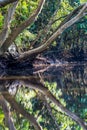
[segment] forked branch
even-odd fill
[[[38,90],[44,95],[45,95],[46,98],[48,98],[58,106],[62,112],[63,112],[68,116],[75,121],[85,130],[87,130],[87,125],[86,125],[84,120],[80,119],[76,114],[70,111],[65,107],[64,107],[58,99],[56,99],[56,97],[52,94],[51,93],[48,89],[48,88],[43,85],[45,84],[43,84],[36,80],[38,79],[36,78],[31,77],[26,79],[25,77],[19,77],[18,79],[19,85],[25,85],[25,86],[33,89]],[[38,125],[34,117],[25,111],[15,100],[8,92],[3,92],[3,95],[5,99],[9,102],[14,109],[25,117],[33,124],[36,129],[37,130],[41,130],[40,126]],[[8,77],[8,82],[11,78],[9,79]],[[15,77],[14,78],[15,80]]]
[[[16,38],[25,28],[29,26],[34,22],[41,11],[45,2],[45,0],[40,0],[38,6],[38,7],[30,17],[20,25],[12,30],[12,32],[3,44],[0,49],[0,50],[2,54],[6,51],[7,51],[8,48]]]
[[[82,119],[80,119],[77,115],[70,111],[65,107],[62,105],[58,99],[56,99],[56,97],[52,95],[50,91],[43,85],[39,83],[32,83],[28,80],[24,80],[24,82],[22,79],[21,83],[25,85],[27,86],[25,87],[31,87],[29,88],[37,89],[48,98],[53,102],[56,104],[54,105],[57,105],[60,109],[60,110],[70,117],[72,119],[78,123],[84,130],[87,130],[87,127]],[[33,81],[35,81],[34,79]]]
[[[63,31],[72,25],[85,15],[84,11],[85,12],[87,8],[87,3],[86,3],[82,6],[81,7],[82,7],[81,10],[79,6],[78,8],[80,9],[79,13],[74,17],[61,26],[60,25],[60,29],[59,27],[58,29],[46,42],[42,45],[32,50],[30,50],[21,54],[19,58],[20,59],[22,59],[29,56],[29,55],[34,54],[40,53],[45,50],[46,50],[49,45],[60,35],[61,35]]]
[[[6,100],[10,103],[11,107],[15,109],[16,111],[17,112],[22,115],[29,120],[32,125],[34,126],[35,130],[42,130],[42,129],[38,124],[36,120],[33,116],[34,115],[29,114],[27,111],[22,108],[22,106],[19,106],[21,105],[17,103],[14,97],[13,97],[7,92],[2,94]]]

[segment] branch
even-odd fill
[[[40,45],[44,44],[44,43],[46,40],[46,36],[50,30],[52,25],[53,24],[61,19],[66,17],[67,15],[61,17],[54,20],[53,19],[54,15],[53,15],[48,24],[47,23],[47,27],[46,25],[43,30],[42,29],[42,33],[40,30],[35,40],[31,43],[29,48],[33,47],[37,41],[38,41],[41,36],[45,36],[44,37],[42,40]]]
[[[61,130],[60,129],[56,120],[54,116],[53,115],[52,110],[49,103],[47,101],[45,95],[44,95],[41,93],[39,94],[38,95],[40,99],[44,104],[45,105],[47,110],[48,110],[49,114],[54,121],[57,128],[57,130]]]
[[[42,129],[38,124],[36,120],[33,116],[34,115],[29,114],[28,112],[23,109],[21,105],[17,103],[14,97],[11,96],[13,95],[11,95],[7,92],[6,92],[2,94],[6,100],[10,103],[11,107],[15,109],[16,111],[17,112],[21,114],[30,121],[30,123],[34,126],[35,130],[42,130]],[[13,130],[13,129],[12,128],[12,130]]]
[[[66,18],[68,15],[65,15],[58,18],[53,21],[51,24],[53,24],[62,19],[64,19],[64,22]],[[65,19],[64,19],[65,18]]]
[[[44,44],[44,42],[46,42],[46,36],[51,28],[52,24],[53,24],[61,19],[65,18],[58,27],[56,30],[58,30],[60,27],[61,26],[72,18],[71,17],[73,17],[73,15],[75,15],[78,12],[79,9],[81,9],[84,6],[84,4],[75,9],[74,11],[72,11],[72,13],[71,13],[68,16],[67,15],[62,16],[54,20],[54,18],[56,15],[58,11],[59,7],[57,9],[54,13],[51,18],[50,21],[48,22],[47,26],[45,26],[45,28],[42,30],[42,32],[40,30],[35,40],[32,42],[29,48],[31,48],[39,39],[41,36],[44,35],[44,39],[42,40],[40,45]],[[59,3],[60,4],[60,3]],[[67,17],[66,16],[67,16]],[[66,17],[66,18],[65,18]]]
[[[7,51],[8,48],[16,38],[25,28],[29,26],[34,22],[41,11],[45,2],[45,0],[40,0],[38,7],[32,15],[25,21],[20,25],[12,30],[12,32],[3,44],[0,49],[0,50],[2,54],[6,51]]]
[[[53,20],[55,23],[54,18],[56,15],[58,11],[59,7],[58,5],[58,7],[51,17],[48,23],[44,28],[41,33],[41,31],[40,30],[35,40],[31,43],[30,48],[37,42],[35,41],[38,41],[41,36],[44,36],[44,40],[40,43],[43,44],[43,42],[44,42],[46,38],[47,32],[49,32],[50,29],[52,24],[53,24]],[[57,4],[60,5],[61,0],[60,2],[59,0]],[[57,21],[57,20],[56,19],[56,21]]]
[[[0,0],[0,8],[5,6],[9,4],[17,1],[18,0]]]
[[[9,32],[10,26],[11,21],[14,14],[15,10],[16,7],[18,2],[15,2],[11,4],[6,15],[6,17],[4,21],[4,26],[2,32],[0,34],[0,46],[3,44],[7,37]]]
[[[37,81],[37,77],[36,79],[32,77],[28,77],[26,81],[26,77],[19,77],[18,80],[20,85],[25,85],[25,86],[36,90],[37,89],[48,98],[58,106],[62,112],[63,112],[68,116],[75,121],[85,130],[87,130],[87,126],[86,126],[84,121],[77,116],[77,115],[72,112],[71,112],[65,107],[61,104],[59,100],[55,98],[48,89],[48,88],[43,85],[45,84],[41,84],[38,79],[38,83]],[[33,116],[26,112],[15,100],[8,92],[4,92],[3,95],[6,99],[11,105],[13,108],[24,116],[33,124],[35,128],[38,128],[41,130],[41,129],[38,125],[36,121]],[[6,78],[2,79],[2,80],[6,80],[4,79]],[[10,80],[10,78],[7,79]],[[39,129],[35,129],[37,130]]]
[[[83,4],[79,6],[68,15],[60,24],[58,28],[58,29],[67,22],[76,14],[80,11],[78,10],[82,10],[80,9],[84,7],[86,3]]]
[[[27,86],[25,87],[31,87],[29,88],[37,89],[48,98],[53,102],[56,104],[54,105],[57,105],[60,109],[62,111],[65,113],[66,113],[67,117],[68,116],[75,121],[85,130],[87,130],[87,126],[85,124],[82,119],[80,119],[77,115],[72,112],[71,112],[65,107],[61,104],[59,100],[55,98],[45,86],[39,83],[35,83],[35,80],[32,80],[33,83],[30,82],[32,81],[26,80],[23,81],[22,79],[21,83],[23,86],[23,84]]]
[[[32,50],[30,50],[21,54],[19,58],[20,59],[22,59],[28,57],[30,55],[40,53],[45,50],[46,50],[49,45],[60,35],[61,35],[63,31],[72,25],[85,15],[84,13],[87,8],[87,3],[86,3],[82,6],[80,7],[83,7],[77,15],[67,22],[61,26],[60,25],[60,29],[59,27],[58,29],[46,42],[42,45]],[[78,8],[80,8],[79,6]]]
[[[9,129],[10,130],[17,130],[15,128],[12,120],[10,111],[4,98],[1,94],[0,96],[0,105],[1,105],[4,112],[5,116],[6,123]]]

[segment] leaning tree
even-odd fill
[[[45,27],[41,31],[37,32],[36,38],[34,39],[33,43],[30,43],[31,47],[25,51],[18,51],[19,48],[16,48],[17,50],[11,47],[15,41],[18,36],[28,27],[29,28],[37,19],[37,18],[43,9],[45,4],[45,0],[39,0],[38,3],[36,10],[24,21],[17,25],[11,26],[12,20],[15,15],[16,8],[18,4],[19,0],[1,0],[0,3],[0,8],[4,9],[3,8],[7,5],[9,6],[5,17],[4,18],[4,23],[0,33],[0,60],[1,64],[0,65],[1,69],[5,68],[7,69],[11,67],[14,68],[14,66],[15,66],[21,70],[21,66],[23,63],[23,67],[22,65],[23,68],[27,61],[29,64],[27,65],[31,66],[31,70],[33,66],[33,63],[38,54],[40,54],[44,51],[48,49],[52,42],[62,34],[65,30],[71,26],[76,22],[86,15],[87,3],[85,3],[79,6],[75,9],[69,14],[61,18],[63,19],[61,23],[54,29],[52,31],[52,25],[59,19],[55,19],[56,14],[58,13],[58,9],[56,9]],[[61,110],[62,111],[72,119],[75,121],[85,130],[87,129],[87,127],[84,121],[81,119],[75,114],[66,109],[55,96],[53,96],[51,92],[48,90],[43,81],[40,74],[39,75],[39,80],[33,77],[15,76],[5,77],[7,76],[2,76],[0,79],[1,80],[0,85],[0,92],[1,90],[0,99],[0,105],[1,105],[4,112],[6,122],[10,130],[14,130],[16,129],[14,125],[12,120],[11,113],[7,104],[7,102],[9,102],[11,106],[12,107],[13,107],[16,112],[19,113],[29,120],[36,130],[42,130],[42,128],[37,122],[36,118],[32,115],[25,111],[23,107],[22,107],[16,102],[15,97],[14,97],[7,91],[11,84],[8,85],[8,87],[6,87],[7,85],[7,81],[8,83],[10,82],[12,83],[14,79],[14,81],[15,87],[19,86],[24,85],[28,88],[29,87],[35,90],[37,89],[41,94],[41,98],[45,100],[44,101],[47,105],[47,98],[48,98],[58,106]],[[41,36],[42,37],[41,41],[35,48],[35,43],[37,43],[38,39],[39,41]],[[57,126],[57,129],[59,129],[59,126]],[[59,5],[61,2],[62,1],[59,1]],[[19,82],[16,81],[19,80]],[[12,53],[11,51],[12,48]]]

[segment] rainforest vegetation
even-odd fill
[[[0,130],[63,130],[87,130],[87,89],[86,91],[87,83],[87,68],[82,63],[86,64],[87,60],[87,0],[0,0]]]

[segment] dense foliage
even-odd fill
[[[41,12],[37,17],[34,22],[23,31],[18,36],[14,41],[17,47],[17,51],[19,52],[23,52],[36,47],[40,45],[43,45],[44,41],[48,39],[59,27],[61,23],[69,14],[81,4],[87,1],[85,0],[46,0],[46,2]],[[82,130],[81,126],[74,121],[69,117],[49,99],[43,94],[41,93],[36,89],[31,89],[26,87],[26,85],[23,85],[17,89],[15,96],[14,96],[16,100],[24,109],[35,117],[37,121],[43,129],[44,130],[58,130],[59,127],[60,129],[61,130]],[[77,60],[81,60],[85,59],[84,54],[86,54],[87,52],[87,16],[84,16],[84,17],[68,28],[59,36],[53,41],[47,51],[41,54],[45,57],[48,57],[49,59],[58,60],[58,58],[62,60],[67,60],[65,59],[72,60],[70,59]],[[76,92],[75,90],[81,87],[80,82],[82,86],[84,82],[81,82],[83,74],[77,74],[77,72],[73,73],[73,69],[72,71],[64,74],[64,70],[60,73],[58,72],[60,78],[56,80],[52,78],[52,83],[50,78],[44,80],[44,83],[46,87],[60,102],[63,106],[71,111],[76,113],[78,114],[80,118],[84,119],[87,124],[87,108],[85,107],[81,107],[82,104],[86,104],[87,99],[87,95],[84,91],[81,96],[78,90]],[[11,27],[9,30],[9,34],[11,33],[11,29],[15,28],[18,26],[28,18],[34,12],[38,5],[39,0],[20,0],[18,4],[17,8],[11,23]],[[17,130],[33,130],[35,129],[33,125],[26,119],[22,115],[17,113],[13,108],[11,108],[10,104],[7,104],[10,109],[11,113],[13,117],[13,120]],[[4,24],[4,20],[6,15],[6,11],[8,10],[9,6],[8,4],[6,7],[0,9],[0,29],[2,30]],[[0,108],[0,130],[8,130],[7,125],[5,121],[5,117],[1,107]],[[77,106],[79,106],[79,110],[77,110]],[[75,13],[72,17],[74,17]],[[68,89],[71,88],[71,90]],[[75,88],[74,90],[72,89]],[[72,103],[75,102],[74,104]]]

